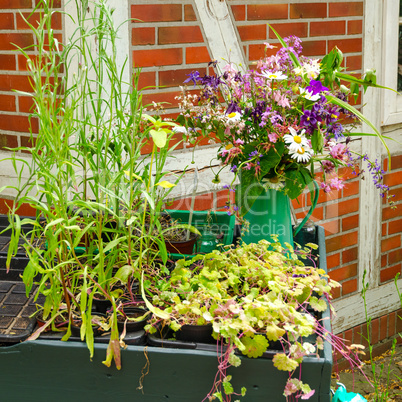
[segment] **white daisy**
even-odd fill
[[[238,112],[233,112],[227,115],[226,114],[227,121],[228,123],[233,124],[234,124],[240,121],[242,115]]]
[[[320,94],[317,94],[313,95],[313,93],[304,88],[299,88],[301,96],[305,97],[304,98],[314,102],[320,99]]]
[[[311,149],[307,146],[303,146],[296,150],[290,150],[290,154],[291,158],[296,160],[298,162],[307,162],[310,160],[311,156]]]
[[[284,188],[285,182],[282,178],[275,176],[277,177],[269,178],[263,178],[262,180],[264,187],[268,188],[266,189],[280,190]]]
[[[288,147],[290,151],[291,152],[295,152],[299,149],[303,147],[309,147],[308,142],[306,137],[304,136],[305,130],[303,129],[300,134],[293,128],[289,127],[290,134],[287,134],[283,136],[284,140]]]
[[[282,80],[287,79],[287,76],[280,71],[273,72],[266,70],[262,72],[261,75],[262,76],[270,80],[278,80],[278,81]]]

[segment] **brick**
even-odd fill
[[[28,8],[32,8],[32,1],[30,0],[0,0],[0,9],[15,9]]]
[[[334,268],[340,265],[340,253],[336,253],[329,256],[327,256],[327,268],[330,269]]]
[[[309,3],[307,4],[290,4],[290,18],[294,19],[303,18],[327,18],[327,3]]]
[[[358,237],[358,233],[356,230],[355,232],[349,233],[345,235],[345,234],[332,237],[326,240],[326,248],[328,253],[348,247],[353,246],[357,244]]]
[[[16,14],[16,24],[18,30],[25,30],[30,29],[25,20],[29,23],[35,26],[38,21],[42,18],[40,13],[26,13],[28,12],[20,14]],[[62,14],[57,12],[52,14],[51,25],[53,29],[58,30],[62,29]]]
[[[342,252],[342,263],[344,264],[349,263],[353,261],[357,260],[358,256],[358,247],[353,247]]]
[[[200,46],[198,47],[187,47],[186,50],[186,64],[190,64],[207,63],[211,61],[211,58],[209,54],[208,48],[205,46]]]
[[[402,266],[399,262],[399,264],[381,270],[380,273],[380,279],[381,283],[389,281],[394,280],[395,276],[399,273],[401,273],[401,266]]]
[[[150,5],[143,4],[139,5],[131,5],[131,17],[134,23],[147,22],[165,22],[182,21],[182,4],[156,4]]]
[[[379,334],[379,325],[380,323],[379,318],[378,318],[371,321],[371,343],[374,344],[378,343],[380,339]]]
[[[350,39],[343,39],[329,40],[328,43],[328,50],[330,51],[336,46],[344,53],[354,53],[361,52],[362,50],[362,39],[360,38],[352,38]]]
[[[260,5],[247,5],[247,12],[248,20],[267,20],[288,19],[288,4],[262,4]]]
[[[18,108],[19,112],[27,113],[31,113],[33,110],[34,105],[33,98],[28,96],[18,96]]]
[[[390,234],[401,233],[402,229],[402,218],[392,221],[389,221],[388,224],[388,234]]]
[[[28,204],[22,204],[17,210],[19,215],[22,216],[35,216],[36,212],[36,210]],[[13,204],[13,200],[5,199],[0,199],[0,214],[7,214],[7,213],[12,206]]]
[[[363,69],[362,68],[362,56],[360,55],[356,56],[347,56],[346,59],[346,69],[350,72]]]
[[[387,338],[387,332],[388,316],[386,315],[381,317],[380,318],[380,331],[379,336],[380,334],[380,338],[379,340],[381,341]]]
[[[346,32],[346,21],[330,21],[310,22],[310,37],[319,36],[325,36],[344,35]]]
[[[387,223],[383,223],[382,226],[382,236],[386,236],[387,234]]]
[[[340,190],[333,190],[329,192],[320,191],[319,194],[318,200],[317,202],[318,204],[323,203],[341,198],[341,194],[342,194]],[[309,196],[307,196],[307,205],[310,206],[311,206],[311,197]]]
[[[178,100],[175,98],[181,94],[181,92],[177,91],[173,91],[175,92],[162,92],[146,94],[143,94],[142,101],[143,99],[143,104],[146,105],[152,104],[153,101],[157,103],[163,102],[167,102],[168,103],[170,108],[178,107]]]
[[[401,184],[402,182],[401,172],[392,172],[384,174],[383,184],[390,186],[396,186]]]
[[[231,8],[234,18],[237,21],[245,21],[246,11],[245,5],[232,5]]]
[[[16,97],[13,95],[8,95],[2,94],[0,97],[0,110],[3,111],[16,111]]]
[[[138,89],[146,89],[155,88],[156,84],[156,72],[150,71],[141,71],[138,81]]]
[[[402,155],[397,155],[395,156],[391,156],[391,169],[393,169],[393,170],[402,168]]]
[[[368,333],[367,326],[368,325],[364,324],[361,327],[361,334],[360,332],[361,339],[359,343],[366,347],[370,346],[369,345],[368,340]]]
[[[373,358],[374,358],[385,355],[384,354],[384,353],[389,352],[392,346],[392,340],[388,340],[387,342],[381,343],[378,344],[373,346],[372,353]]]
[[[18,141],[16,136],[5,134],[1,134],[0,132],[0,149],[9,148],[14,148],[18,147]]]
[[[158,43],[162,45],[165,44],[194,43],[200,43],[204,42],[204,39],[201,30],[199,26],[170,26],[166,27],[158,27]]]
[[[388,264],[390,265],[395,264],[402,261],[402,248],[389,252],[388,257]]]
[[[190,4],[185,4],[184,7],[184,20],[187,21],[197,21],[197,19],[193,6]]]
[[[326,219],[329,219],[348,214],[359,211],[359,198],[354,198],[347,200],[343,201],[332,204],[326,206]]]
[[[398,235],[385,239],[384,238],[381,242],[381,252],[386,252],[390,250],[395,249],[401,246],[401,237],[398,233]]]
[[[313,212],[310,219],[312,219],[314,221],[319,221],[323,220],[324,210],[324,208],[322,207],[316,207]]]
[[[388,315],[388,337],[392,337],[393,336],[396,334],[396,312],[393,312]]]
[[[154,27],[141,27],[139,28],[137,27],[132,29],[132,44],[133,46],[144,45],[150,45],[155,44],[155,36],[156,32]]]
[[[303,50],[303,55],[311,57],[316,56],[314,57],[325,55],[327,52],[327,48],[326,41],[324,40],[306,40],[302,42]]]
[[[0,33],[0,50],[16,50],[17,46],[22,48],[26,48],[33,45],[33,35],[30,33]]]
[[[14,15],[11,13],[0,13],[0,29],[14,29]]]
[[[251,25],[237,26],[240,37],[242,41],[264,40],[265,40],[267,36],[267,27],[266,23],[261,25]]]
[[[343,2],[341,3],[329,3],[329,17],[336,17],[357,16],[363,16],[363,2]]]
[[[338,282],[346,280],[354,277],[357,276],[357,263],[353,264],[352,264],[335,269],[329,271],[329,274],[330,278]]]
[[[343,197],[347,197],[353,195],[355,195],[359,193],[359,189],[360,183],[359,181],[347,181],[349,182],[345,182],[345,185],[342,191]]]
[[[264,57],[265,55],[265,45],[263,44],[250,44],[249,47],[249,60],[252,61],[258,60]]]
[[[225,190],[221,190],[216,193],[216,207],[219,208],[223,208],[228,202],[233,203],[235,202],[235,194],[233,191]]]
[[[383,208],[382,213],[382,220],[384,221],[389,220],[395,218],[399,218],[402,214],[402,204],[399,204],[395,205],[395,209],[390,206]]]
[[[387,254],[383,254],[381,257],[381,266],[382,268],[387,266],[388,262],[388,256]]]
[[[344,340],[348,342],[346,343],[349,345],[353,343],[354,342],[353,339],[353,330],[351,329],[344,331]]]
[[[306,195],[305,193],[302,193],[300,196],[295,199],[291,200],[292,204],[294,209],[304,208],[307,206]]]
[[[183,59],[182,48],[171,48],[167,49],[162,49],[135,50],[133,50],[133,62],[135,67],[165,66],[168,65],[177,65],[182,63]]]
[[[338,220],[332,220],[332,221],[321,223],[321,226],[324,227],[325,231],[325,235],[328,236],[332,234],[336,234],[340,232],[340,221]]]
[[[346,281],[342,283],[342,295],[344,296],[346,295],[357,291],[357,279],[351,279],[353,280]]]
[[[362,34],[363,30],[362,29],[362,21],[361,19],[359,20],[349,20],[347,26],[347,31],[348,35],[361,34]]]
[[[185,80],[187,79],[189,74],[195,70],[193,69],[177,69],[173,70],[159,71],[159,85],[162,87],[173,87],[183,85]],[[201,76],[206,75],[206,70],[207,69],[203,68],[198,70]]]
[[[30,119],[26,116],[14,115],[11,116],[7,115],[0,115],[0,130],[14,131],[19,132],[29,132],[30,126],[35,134],[38,132],[38,121],[35,117]]]
[[[62,7],[61,5],[61,1],[63,0],[53,0],[52,4],[53,8],[60,8]],[[43,2],[43,0],[35,0],[35,6],[42,6]]]
[[[339,287],[331,289],[330,293],[333,299],[340,298],[341,296],[341,289],[342,288]]]
[[[2,54],[0,58],[0,70],[16,70],[16,59],[15,55]]]
[[[358,227],[359,223],[359,214],[355,215],[354,215],[347,217],[342,218],[342,231],[347,231]]]
[[[390,197],[391,195],[392,197],[393,202],[401,201],[402,199],[402,187],[396,188],[391,187],[389,193]],[[401,175],[402,177],[402,172]]]
[[[301,22],[299,23],[294,22],[290,23],[272,24],[273,28],[278,32],[280,36],[285,37],[292,35],[293,35],[297,36],[301,38],[307,37],[308,31],[308,26],[307,22]],[[272,30],[269,30],[269,38],[274,39],[276,38],[276,36]]]
[[[400,308],[396,313],[396,333],[402,333],[402,311]]]

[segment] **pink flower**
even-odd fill
[[[323,169],[326,174],[330,173],[334,170],[335,166],[332,161],[324,160],[322,162]]]
[[[344,182],[339,177],[335,177],[330,180],[330,185],[332,189],[340,190],[341,189],[344,187]]]
[[[277,139],[278,139],[278,135],[275,133],[270,133],[269,132],[268,137],[270,141],[270,142],[275,143],[276,143]]]
[[[337,143],[330,148],[330,153],[331,155],[334,159],[343,160],[347,159],[347,152],[348,150],[345,144]]]
[[[240,139],[237,139],[233,142],[237,145],[243,145],[244,143],[244,141]]]
[[[275,101],[277,102],[279,106],[290,108],[290,104],[289,101],[286,96],[281,94],[279,91],[275,91],[273,96]]]

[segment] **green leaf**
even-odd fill
[[[142,272],[141,279],[141,291],[142,297],[148,309],[156,316],[162,319],[167,320],[171,317],[169,313],[158,308],[152,305],[148,300],[145,294],[144,287],[144,272]]]
[[[309,301],[311,307],[316,311],[322,312],[326,310],[327,308],[327,304],[325,300],[326,299],[319,299],[315,296],[312,296]]]
[[[222,386],[223,384],[224,391],[226,395],[230,395],[233,394],[234,390],[233,387],[230,382],[232,378],[232,376],[228,375],[227,378],[226,376],[222,382]]]
[[[254,358],[261,357],[263,354],[267,349],[269,344],[267,339],[265,336],[261,335],[256,335],[252,338],[247,336],[242,336],[241,341],[245,347],[245,349],[241,352],[251,358]]]
[[[279,370],[284,371],[293,371],[299,366],[298,362],[288,357],[286,354],[282,353],[277,353],[273,358],[273,363],[275,367]]]
[[[36,271],[34,263],[30,260],[29,261],[27,265],[24,270],[22,279],[25,285],[26,289],[26,297],[28,298],[33,285],[33,279],[36,273]]]
[[[129,276],[133,274],[134,270],[134,268],[130,265],[125,265],[118,269],[118,270],[114,276],[115,278],[119,280],[123,283],[127,283],[128,281]]]
[[[315,153],[317,154],[321,154],[323,150],[324,142],[324,138],[320,130],[318,129],[315,129],[311,138],[312,147]]]
[[[158,148],[162,148],[166,145],[167,139],[167,134],[165,130],[161,129],[157,130],[152,129],[151,128],[150,133],[155,144]]]

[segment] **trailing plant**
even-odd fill
[[[218,371],[213,388],[206,397],[229,401],[235,393],[226,371],[228,367],[241,365],[241,361],[237,352],[252,358],[260,357],[265,353],[271,344],[276,344],[277,351],[272,362],[277,369],[289,372],[289,379],[283,392],[286,397],[303,395],[303,399],[308,399],[314,392],[308,385],[292,377],[306,355],[320,355],[324,342],[328,342],[346,356],[350,352],[343,348],[338,338],[328,332],[322,319],[320,313],[326,310],[330,299],[330,290],[340,285],[329,279],[324,270],[308,265],[311,261],[311,249],[318,247],[310,243],[296,252],[291,248],[285,249],[274,239],[273,243],[262,239],[258,244],[245,244],[222,251],[216,250],[203,256],[199,255],[188,261],[179,260],[169,279],[163,286],[156,290],[151,303],[147,303],[154,316],[147,327],[150,333],[155,333],[166,327],[175,332],[180,331],[183,325],[212,325],[212,335],[216,340],[219,351],[224,350],[219,359]],[[360,361],[353,353],[349,358],[356,366]]]

